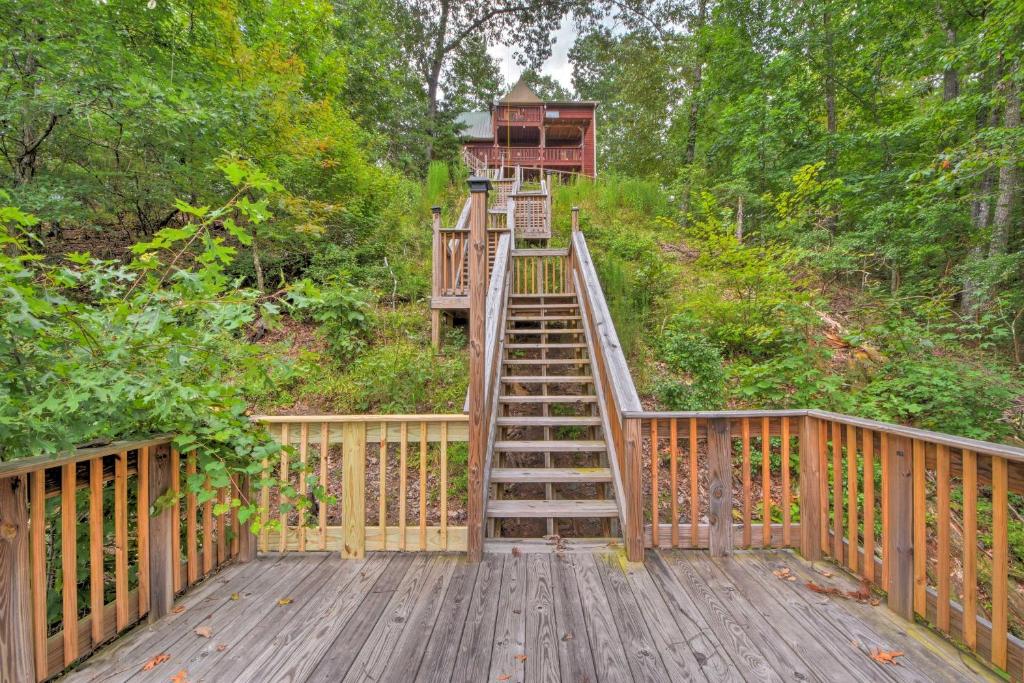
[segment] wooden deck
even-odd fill
[[[715,561],[702,551],[651,551],[645,564],[626,564],[620,553],[610,552],[487,554],[480,565],[468,564],[463,555],[432,553],[371,553],[362,561],[340,561],[335,553],[272,555],[225,570],[186,595],[171,614],[152,625],[139,627],[65,677],[70,681],[168,681],[184,670],[188,681],[748,681],[935,681],[996,680],[988,669],[923,627],[905,622],[884,607],[818,594],[806,588],[805,581],[852,590],[856,583],[832,565],[819,564],[822,573],[786,551],[738,552],[729,560]],[[904,652],[895,665],[874,662],[871,649]],[[145,672],[144,663],[163,653],[170,658]],[[780,579],[772,572],[787,567],[797,580]]]

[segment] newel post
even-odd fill
[[[483,519],[485,493],[483,487],[488,427],[485,423],[486,412],[485,381],[485,319],[487,264],[486,225],[487,197],[491,182],[485,177],[471,177],[468,181],[471,197],[469,221],[470,226],[469,243],[469,336],[470,374],[468,391],[469,395],[469,430],[467,550],[470,561],[478,562],[482,559],[484,526]]]
[[[728,418],[714,418],[708,420],[707,435],[709,466],[709,493],[710,497],[709,536],[710,553],[712,557],[724,557],[730,555],[733,549],[732,518],[732,441]]]
[[[811,416],[804,416],[801,420],[799,442],[799,459],[800,550],[804,558],[809,561],[821,560],[822,551],[821,547],[820,526],[822,517],[821,478],[827,474],[821,471],[821,459],[819,429],[823,428],[819,419]]]
[[[0,681],[37,681],[33,657],[32,623],[30,578],[29,539],[28,479],[25,475],[0,479]]]
[[[572,222],[571,220],[572,229],[572,233],[579,232],[580,228],[579,223],[579,206],[573,206],[571,210]]]
[[[637,418],[628,418],[624,420],[623,431],[625,449],[623,483],[626,493],[625,509],[626,523],[624,531],[627,560],[635,562],[642,562],[644,558],[644,532],[642,470],[641,456],[642,446],[641,420]]]
[[[888,504],[888,542],[883,552],[889,559],[889,579],[887,603],[889,608],[910,621],[914,620],[913,521],[913,441],[907,437],[890,435],[888,452],[882,455],[888,459],[887,465],[888,481],[882,481],[883,494]]]
[[[179,554],[176,542],[172,535],[173,508],[167,505],[162,511],[149,515],[149,569],[150,597],[149,622],[155,621],[169,612],[174,601],[174,590],[173,579],[179,568]],[[171,485],[171,457],[169,444],[140,450],[140,457],[147,457],[149,461],[148,502],[151,509],[159,498],[167,493]]]
[[[432,296],[441,296],[441,286],[444,275],[444,247],[441,234],[441,206],[432,206]],[[440,309],[432,307],[431,312],[432,347],[435,352],[440,351],[442,314]]]

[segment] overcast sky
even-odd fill
[[[542,66],[541,72],[552,77],[568,89],[572,91],[572,65],[569,60],[568,53],[575,41],[576,31],[571,17],[565,17],[555,35],[556,41],[552,50],[552,55]],[[505,45],[490,45],[488,52],[499,62],[503,76],[509,85],[514,84],[523,70],[516,62],[512,54],[512,50]]]

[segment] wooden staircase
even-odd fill
[[[619,511],[615,501],[606,443],[578,301],[575,293],[551,294],[510,294],[506,307],[503,353],[499,372],[498,407],[487,510],[489,538],[495,539],[552,537],[607,537],[617,532]]]

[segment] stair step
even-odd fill
[[[609,482],[613,479],[609,468],[595,467],[591,468],[492,468],[490,482],[495,483],[595,483]]]
[[[533,384],[539,383],[554,384],[589,384],[593,383],[593,377],[589,375],[557,375],[535,376],[513,376],[502,376],[501,381],[505,383],[510,383]]]
[[[530,311],[545,310],[565,310],[569,308],[578,308],[578,305],[574,303],[567,303],[563,304],[509,304],[507,308],[515,310],[526,310]]]
[[[593,553],[621,547],[623,541],[619,538],[565,538],[556,536],[548,538],[485,538],[485,551],[490,554],[510,554],[514,555],[529,554],[550,554],[555,553],[559,555],[570,554]]]
[[[494,450],[500,452],[537,452],[541,453],[550,452],[588,453],[604,452],[608,449],[605,441],[593,440],[553,440],[527,441],[495,441]]]
[[[498,518],[527,518],[608,517],[618,517],[618,509],[615,501],[609,500],[490,500],[487,505],[487,516]]]
[[[509,322],[545,322],[572,321],[579,320],[582,318],[577,315],[551,315],[549,316],[516,316],[507,318]]]
[[[584,343],[511,343],[505,345],[505,349],[557,349],[584,348],[588,346]]]
[[[590,359],[505,359],[502,364],[513,366],[546,365],[590,365]]]
[[[593,395],[530,395],[526,396],[499,396],[499,402],[509,404],[546,403],[597,403],[597,397]]]
[[[537,328],[509,328],[505,330],[507,335],[520,335],[565,334],[582,334],[585,330],[578,328],[549,328],[545,329]]]
[[[516,293],[510,294],[510,298],[515,299],[554,298],[569,298],[576,299],[576,293],[547,293],[531,294]]]
[[[601,426],[601,417],[593,416],[506,416],[496,418],[497,425],[514,427],[518,426],[525,427],[556,427]]]

